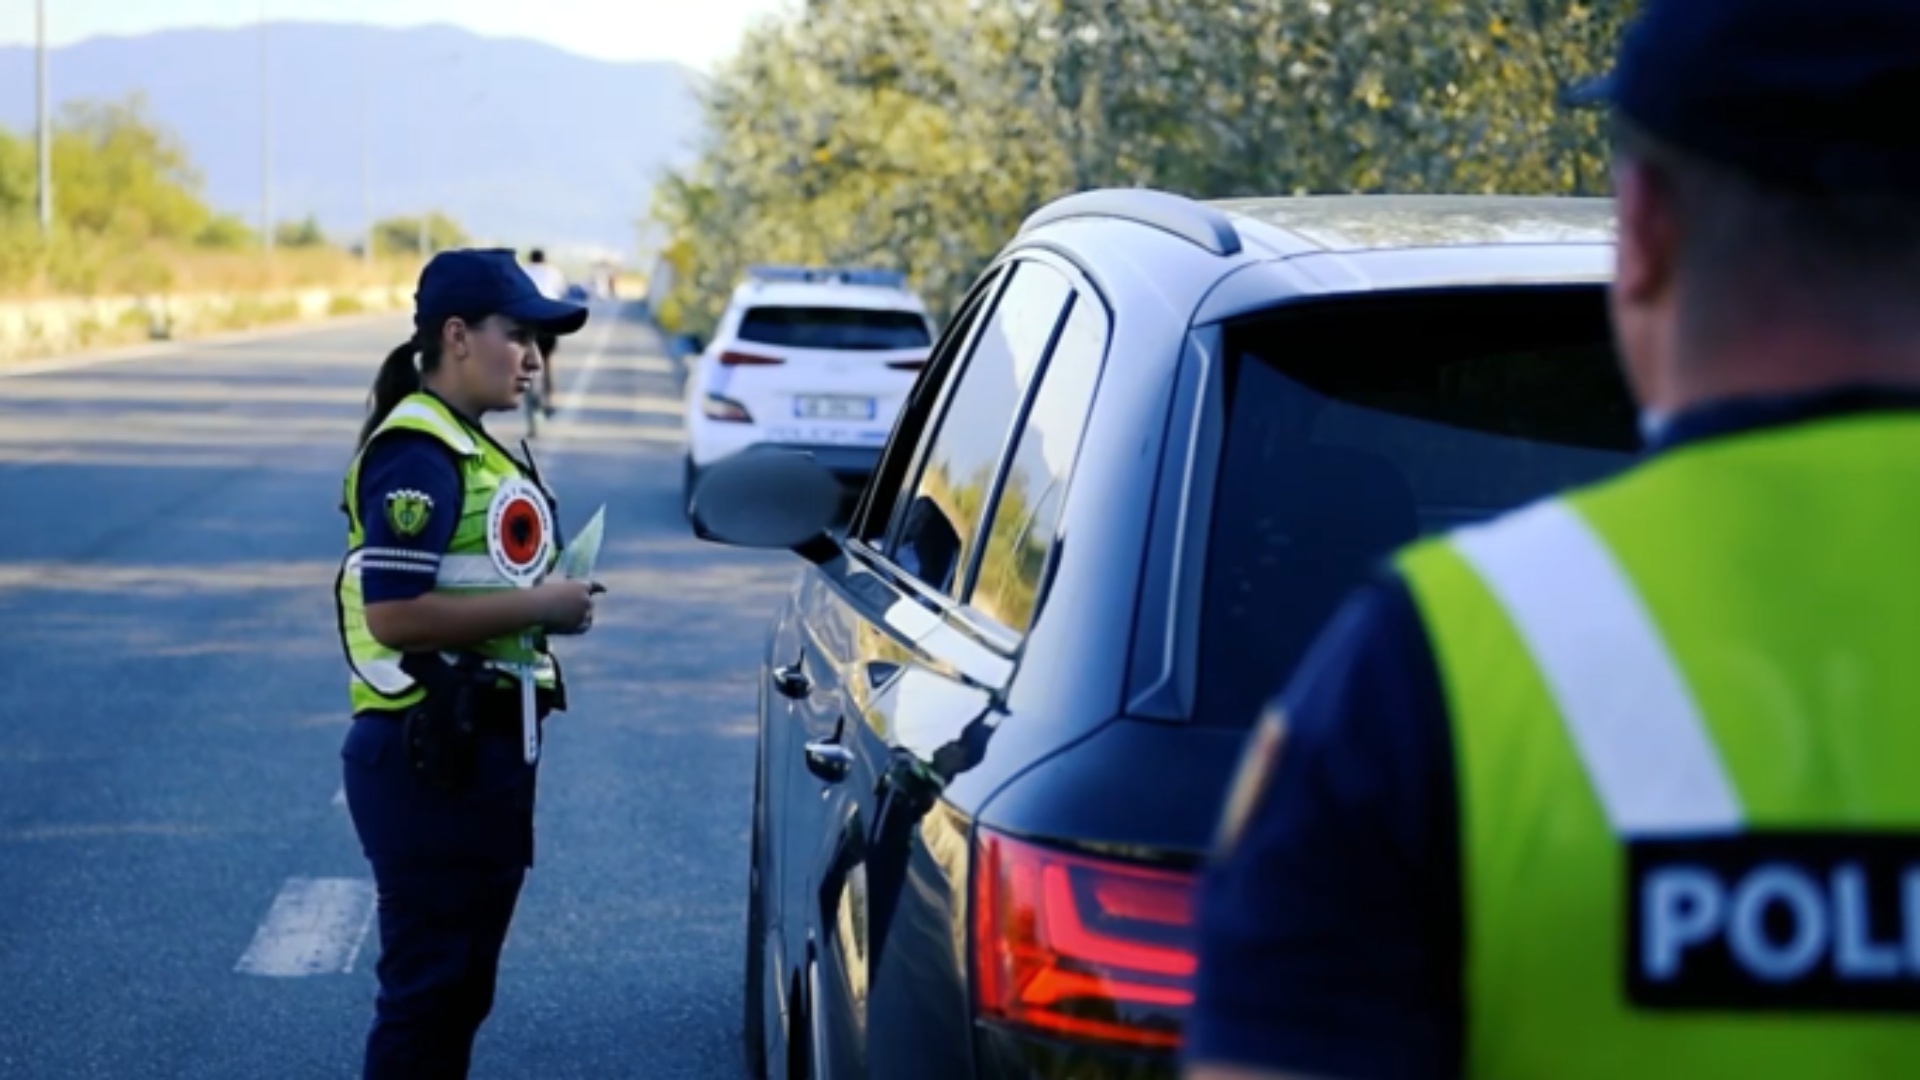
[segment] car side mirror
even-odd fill
[[[690,515],[695,534],[702,540],[743,548],[791,550],[816,563],[826,563],[841,554],[840,544],[828,531],[839,511],[843,495],[839,480],[809,455],[787,451],[749,451],[723,460],[705,469],[691,496]]]

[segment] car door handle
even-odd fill
[[[846,779],[852,769],[854,761],[853,754],[844,746],[832,740],[817,740],[806,743],[804,751],[808,770],[816,777],[828,783],[838,783]]]
[[[802,669],[800,660],[792,664],[775,667],[770,674],[771,681],[777,692],[790,699],[799,700],[807,698],[812,691],[812,682]]]

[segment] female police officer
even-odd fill
[[[494,441],[479,424],[483,413],[514,409],[542,366],[536,335],[576,333],[587,319],[585,308],[544,297],[508,251],[459,250],[440,253],[424,268],[416,295],[415,335],[388,355],[373,385],[369,415],[344,487],[350,546],[335,590],[355,720],[341,750],[348,807],[377,884],[381,948],[376,1016],[366,1043],[365,1076],[465,1076],[475,1032],[491,1009],[498,958],[532,852],[535,755],[523,752],[521,676],[537,683],[537,714],[565,706],[558,670],[546,648],[547,633],[583,633],[592,623],[592,588],[586,582],[544,579],[556,549],[553,502],[535,474]]]

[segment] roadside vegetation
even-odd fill
[[[138,96],[123,101],[70,103],[55,119],[52,156],[54,219],[51,234],[43,237],[38,219],[36,150],[32,132],[0,131],[0,299],[18,299],[208,293],[255,294],[284,288],[384,286],[410,279],[417,269],[418,219],[396,218],[376,223],[373,261],[363,260],[356,243],[329,238],[312,218],[276,223],[274,251],[265,252],[255,223],[215,211],[202,197],[202,179],[180,141],[152,117]],[[467,242],[458,224],[436,214],[428,223],[429,241],[443,247]],[[271,317],[270,305],[237,306],[250,319]]]
[[[706,142],[695,162],[657,187],[651,215],[666,231],[667,290],[656,315],[669,330],[706,335],[745,265],[766,261],[872,265],[904,270],[942,316],[1027,214],[1055,197],[1099,186],[1149,186],[1204,198],[1327,192],[1606,194],[1601,118],[1560,106],[1564,89],[1605,69],[1631,0],[817,0],[797,14],[759,24],[705,90]]]

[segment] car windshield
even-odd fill
[[[1245,727],[1280,686],[1346,594],[1380,569],[1394,549],[1421,536],[1487,518],[1547,494],[1603,477],[1631,460],[1640,444],[1634,408],[1616,364],[1602,289],[1500,289],[1301,304],[1232,326],[1226,334],[1226,438],[1215,496],[1202,605],[1198,722]]]
[[[909,311],[827,307],[759,306],[744,312],[738,338],[744,342],[803,349],[875,351],[926,348],[933,342],[925,317]]]

